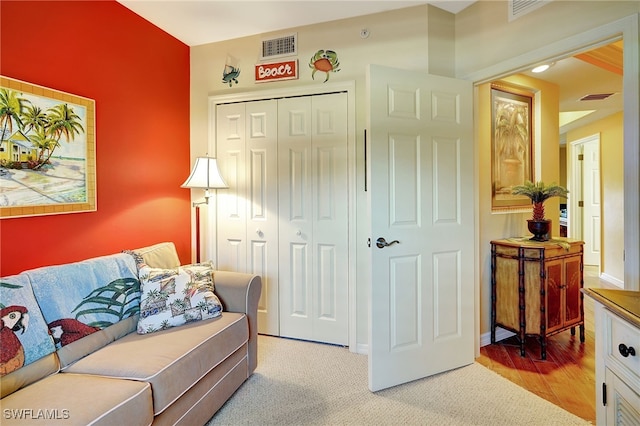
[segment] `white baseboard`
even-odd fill
[[[368,344],[364,344],[360,343],[356,345],[356,347],[355,352],[359,354],[368,355],[369,351],[368,350]]]
[[[515,335],[516,334],[512,332],[498,327],[496,329],[496,342],[506,339]],[[480,347],[486,346],[491,344],[491,332],[485,332],[480,337]]]
[[[616,278],[605,273],[601,273],[599,277],[601,280],[605,281],[610,284],[621,289],[624,289],[624,282]]]

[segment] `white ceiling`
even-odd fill
[[[189,46],[193,46],[275,31],[295,27],[376,13],[428,3],[456,14],[470,5],[475,1],[451,0],[440,1],[418,0],[266,0],[198,0],[194,1],[168,0],[117,0],[123,5]],[[622,77],[574,58],[560,60],[548,71],[535,77],[560,85],[560,111],[565,112],[591,110],[596,111],[584,117],[559,129],[561,134],[592,121],[622,110]],[[577,100],[585,94],[613,92],[619,93],[607,100],[583,102]]]
[[[320,0],[281,0],[277,1],[267,0],[201,0],[197,1],[163,0],[117,0],[123,5],[186,44],[192,46],[232,39],[295,27],[360,16],[419,5],[428,3],[453,13],[458,12],[474,2],[459,0],[436,1],[418,0]]]

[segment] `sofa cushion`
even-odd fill
[[[140,313],[137,330],[140,335],[182,325],[191,322],[218,317],[222,311],[222,306],[218,298],[214,293],[213,269],[211,264],[199,264],[170,269],[152,268],[145,265],[140,268],[139,273],[141,289]]]
[[[163,411],[210,371],[238,349],[247,343],[249,334],[247,317],[243,314],[225,312],[219,318],[192,323],[179,327],[143,335],[132,333],[108,345],[78,361],[60,374],[79,373],[150,382],[152,384],[155,416]]]
[[[0,278],[0,377],[4,376],[51,354],[55,351],[55,345],[49,333],[48,326],[36,301],[28,275],[22,274]],[[49,364],[54,370],[46,369],[41,373],[48,374],[57,371],[57,363]]]
[[[58,347],[63,347],[139,313],[139,301],[140,295],[137,268],[133,259],[130,255],[120,253],[90,259],[79,262],[40,268],[25,272],[29,277],[37,300],[53,337]],[[98,343],[92,350],[99,348],[104,343]]]
[[[60,373],[52,375],[12,394],[0,401],[3,426],[14,425],[54,424],[59,425],[134,425],[147,426],[153,422],[153,408],[151,386],[146,382],[122,380],[93,376]]]
[[[63,370],[77,360],[106,345],[136,330],[138,320],[138,316],[134,316],[122,320],[106,328],[93,333],[60,348],[57,352],[61,369]]]
[[[125,252],[139,256],[144,264],[151,267],[158,268],[176,268],[181,265],[175,246],[173,242],[164,242],[153,245],[132,250],[125,250]]]

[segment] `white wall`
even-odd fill
[[[560,40],[568,38],[627,16],[640,12],[640,1],[617,1],[613,0],[595,1],[553,0],[546,5],[510,22],[508,20],[508,1],[480,0],[457,14],[455,31],[456,45],[456,76],[463,78],[478,71],[542,48]],[[503,73],[510,74],[517,70],[502,69]]]
[[[557,0],[511,23],[507,19],[507,1],[487,1],[481,0],[455,16],[430,6],[420,6],[385,13],[309,26],[294,28],[290,30],[192,47],[191,52],[191,142],[192,156],[215,151],[214,143],[208,147],[208,96],[322,84],[319,73],[313,81],[307,62],[318,49],[331,49],[337,51],[341,70],[330,75],[330,81],[354,81],[356,88],[356,108],[357,244],[357,341],[359,345],[367,345],[368,325],[369,250],[366,246],[370,226],[364,189],[363,135],[367,116],[365,85],[366,68],[372,63],[404,69],[422,71],[473,79],[476,72],[482,69],[485,76],[490,69],[501,75],[511,74],[517,70],[496,66],[502,63],[517,64],[520,57],[542,49],[549,44],[576,35],[593,28],[640,12],[640,2],[581,2]],[[298,32],[300,79],[285,82],[254,84],[253,67],[259,60],[259,44],[262,39],[283,35]],[[512,214],[496,223],[493,216],[483,208],[479,211],[479,223],[489,231],[484,233],[479,247],[487,245],[489,240],[510,236],[523,230],[524,217]],[[221,82],[225,61],[228,55],[234,56],[241,71],[238,84],[231,87]],[[480,296],[481,333],[487,333],[490,302],[485,296]],[[489,283],[486,265],[482,257],[478,263],[481,289],[486,289]],[[478,174],[490,173],[485,152],[477,151]],[[371,35],[365,39],[360,37],[361,28],[367,28]]]
[[[311,70],[308,65],[310,58],[320,49],[330,49],[336,51],[340,64],[340,72],[330,73],[329,82],[355,81],[356,89],[356,162],[355,160],[357,197],[356,214],[359,220],[351,226],[357,226],[357,257],[354,261],[357,266],[357,345],[366,345],[368,337],[369,249],[366,245],[370,226],[366,195],[364,191],[364,132],[367,114],[365,84],[368,65],[372,63],[410,70],[428,71],[430,60],[438,73],[453,74],[453,14],[429,6],[419,6],[395,11],[315,25],[294,28],[279,32],[192,47],[191,55],[191,147],[193,156],[215,152],[215,145],[207,146],[208,134],[208,97],[213,96],[315,85],[323,87],[324,74],[317,72],[314,81],[311,77]],[[297,31],[298,41],[299,79],[272,83],[254,83],[254,64],[259,63],[259,49],[261,40],[285,35]],[[222,74],[227,56],[232,56],[241,70],[238,84],[230,87],[222,82]],[[431,33],[435,35],[430,39],[428,25],[430,13],[435,23]],[[363,28],[369,29],[369,38],[362,38],[360,34]],[[434,49],[432,55],[428,55],[429,49]]]
[[[507,21],[507,1],[479,1],[456,15],[456,76],[476,81],[485,81],[491,77],[510,75],[535,62],[530,61],[545,59],[550,55],[560,56],[567,53],[559,47],[553,52],[555,46],[586,46],[596,41],[589,32],[633,15],[636,22],[640,9],[640,2],[596,1],[583,2],[556,0],[511,22]],[[490,326],[490,240],[512,236],[522,231],[518,224],[523,223],[526,215],[517,214],[501,215],[492,214],[486,197],[490,197],[490,188],[479,187],[479,212],[480,234],[478,251],[479,255],[480,292],[480,334],[488,333]],[[477,143],[481,150],[478,154],[479,183],[486,186],[490,181],[490,153],[486,149],[485,137],[480,134]],[[538,162],[536,180],[558,181],[558,157],[555,152],[551,157],[552,165],[542,157]],[[637,72],[635,76],[625,76],[625,91],[639,86]],[[637,121],[638,106],[625,104],[626,113]],[[625,49],[639,50],[637,38],[625,40]],[[628,142],[638,144],[638,140],[631,131],[627,134]],[[638,156],[635,155],[635,162],[637,171]],[[636,264],[640,259],[628,259]],[[545,151],[545,156],[549,154],[550,145]]]

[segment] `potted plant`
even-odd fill
[[[546,185],[541,181],[534,183],[527,181],[522,185],[513,186],[511,193],[515,195],[523,195],[531,199],[533,206],[533,212],[532,219],[528,221],[528,229],[534,235],[530,240],[537,241],[548,241],[549,229],[551,224],[550,220],[545,219],[544,202],[551,197],[556,197],[567,198],[568,190],[565,188],[554,183],[550,185]]]

